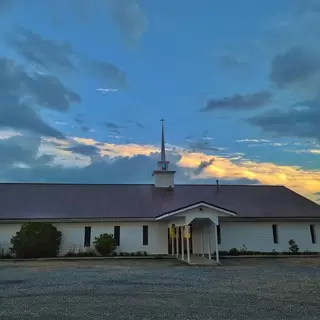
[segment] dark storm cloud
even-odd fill
[[[255,116],[249,119],[249,123],[260,127],[266,132],[273,133],[280,136],[298,137],[305,138],[317,138],[320,142],[320,132],[319,128],[320,120],[320,108],[306,108],[301,110],[297,109],[291,109],[283,111],[278,109],[274,109],[264,113]]]
[[[65,111],[69,109],[72,103],[77,103],[81,101],[81,99],[79,95],[65,87],[56,77],[50,75],[35,73],[31,74],[26,72],[22,67],[18,65],[12,60],[5,58],[0,58],[0,86],[1,84],[0,92],[4,95],[14,93],[20,99],[26,96],[30,102],[41,107],[44,107],[61,111]]]
[[[70,43],[44,39],[38,34],[22,26],[17,26],[14,33],[11,33],[7,38],[7,42],[22,56],[30,63],[33,63],[51,71],[57,67],[68,68],[73,70],[77,70],[74,59],[76,58],[74,51]]]
[[[138,1],[132,0],[121,0],[123,1],[115,0],[105,0],[108,6],[109,12],[121,35],[124,40],[129,47],[135,47],[143,34],[146,28],[147,21],[142,11]]]
[[[273,59],[271,65],[270,80],[274,83],[280,88],[288,85],[295,84],[307,81],[311,76],[320,71],[320,57],[314,51],[310,51],[303,47],[294,47],[282,54],[277,54]]]
[[[41,140],[39,136],[29,135],[23,136],[15,136],[4,140],[0,140],[0,155],[1,153],[0,162],[1,169],[5,169],[13,166],[17,164],[21,164],[34,166],[39,165],[44,165],[49,163],[52,161],[52,157],[50,155],[46,155],[38,156],[38,152]]]
[[[103,85],[112,86],[116,87],[118,89],[126,89],[128,86],[126,76],[127,75],[118,68],[118,67],[111,63],[99,60],[83,59],[82,65],[87,71],[90,74],[103,82]]]
[[[136,126],[139,128],[144,128],[145,126],[141,123],[137,121],[136,122]]]
[[[242,95],[240,94],[236,94],[230,97],[225,97],[222,99],[212,99],[207,102],[204,108],[199,111],[205,112],[219,110],[219,109],[223,110],[230,109],[234,110],[241,109],[254,109],[263,107],[271,101],[272,93],[265,91],[261,91],[255,93]]]
[[[41,117],[38,112],[31,107],[25,104],[21,104],[18,99],[14,96],[10,96],[9,94],[4,97],[0,93],[0,128],[11,128],[19,130],[23,130],[33,132],[44,136],[48,136],[60,138],[64,138],[63,134],[57,130],[46,123]]]
[[[206,168],[210,166],[214,163],[214,158],[209,159],[211,160],[201,162],[199,165],[194,171],[195,174],[198,175]]]
[[[98,147],[90,145],[78,144],[76,145],[68,148],[65,150],[72,151],[70,152],[81,154],[87,156],[95,156],[100,154],[100,151]]]
[[[73,103],[81,103],[81,98],[78,94],[67,88],[63,85],[57,77],[49,75],[36,74],[32,77],[26,78],[24,83],[26,87],[34,97],[34,101],[37,105],[60,111],[68,111]]]
[[[109,129],[117,130],[127,128],[127,126],[119,125],[115,123],[111,122],[107,122],[103,124]]]
[[[17,26],[14,31],[7,35],[7,43],[19,53],[28,63],[32,63],[36,66],[49,71],[64,70],[79,71],[84,70],[94,77],[103,82],[103,85],[115,86],[122,89],[127,88],[127,83],[126,74],[113,64],[105,61],[92,59],[84,54],[75,50],[69,42],[64,41],[64,42],[46,39],[43,38],[38,34],[22,26]]]
[[[191,142],[188,147],[188,151],[194,152],[203,151],[221,151],[221,149],[211,146],[211,144],[207,141],[200,140],[200,141]]]
[[[39,107],[54,109],[61,111],[65,111],[70,107],[72,102],[78,101],[78,96],[74,93],[66,88],[57,78],[41,74],[29,74],[20,66],[10,59],[0,58],[0,127],[31,131],[42,135],[63,138],[61,133],[46,123],[40,116],[39,111]]]

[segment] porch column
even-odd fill
[[[181,245],[182,253],[181,251],[182,260],[184,260],[184,238],[185,240],[184,235],[184,228],[183,226],[179,228],[181,228]]]
[[[172,253],[172,257],[174,254],[174,236],[172,236],[171,239],[171,243]],[[173,226],[172,228],[171,226],[172,230],[174,230]]]
[[[190,262],[190,239],[189,235],[190,231],[190,227],[188,225],[186,226],[185,227],[188,234],[187,241],[187,260],[189,264]]]
[[[219,254],[218,241],[218,237],[217,224],[214,224],[215,228],[215,244],[216,258],[216,262],[219,263]]]
[[[179,255],[179,228],[181,227],[177,227],[175,228],[176,240],[176,256],[178,259]]]
[[[201,233],[201,243],[202,257],[204,257],[205,256],[204,251],[204,229],[202,226]]]
[[[211,261],[211,239],[210,235],[211,231],[210,224],[208,227],[208,257]],[[211,220],[210,223],[211,225]]]

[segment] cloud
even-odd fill
[[[54,137],[63,138],[63,134],[46,123],[41,117],[38,112],[28,105],[19,103],[19,100],[14,96],[10,96],[9,94],[4,98],[0,93],[0,127],[5,128],[10,128],[20,130],[30,131],[44,136],[50,136]]]
[[[263,142],[261,143],[266,143],[270,142],[270,140],[262,139],[239,139],[241,140],[236,140],[236,142],[253,142],[258,143]]]
[[[204,112],[217,110],[222,109],[230,109],[234,110],[239,109],[255,109],[263,107],[271,101],[272,93],[265,91],[261,91],[255,93],[243,95],[239,94],[234,95],[230,97],[226,97],[222,99],[212,99],[207,102],[204,108],[203,107],[200,111]]]
[[[201,173],[204,169],[212,165],[214,161],[214,158],[209,159],[211,160],[206,161],[202,161],[194,171],[195,174],[197,175]]]
[[[78,102],[80,98],[77,94],[68,89],[55,77],[48,75],[41,75],[34,73],[32,74],[25,71],[25,69],[18,65],[12,60],[4,58],[0,58],[0,127],[21,130],[31,131],[38,134],[48,136],[62,137],[63,135],[57,130],[46,123],[41,117],[40,112],[40,108],[45,108],[54,109],[60,111],[64,111],[68,110],[73,102]]]
[[[37,154],[37,159],[33,160],[30,156],[26,166],[8,166],[4,169],[0,165],[0,179],[8,181],[41,181],[87,183],[152,183],[150,175],[152,170],[156,168],[156,163],[160,156],[158,147],[152,145],[122,144],[103,143],[95,140],[77,137],[72,137],[67,140],[48,138],[42,139],[40,149],[35,141],[33,155]],[[213,163],[212,156],[197,152],[192,153],[184,151],[181,147],[175,146],[168,150],[168,157],[171,162],[169,167],[177,171],[176,178],[176,183],[215,183],[216,178],[224,183],[253,184],[279,184],[284,185],[314,200],[318,197],[314,194],[320,191],[320,171],[303,169],[295,166],[287,166],[264,162],[258,162],[247,159],[243,156],[239,157],[224,157],[216,155]],[[198,173],[196,168],[207,166]],[[71,147],[77,147],[74,151]],[[16,158],[17,161],[24,158]],[[21,142],[20,147],[25,145]]]
[[[107,88],[99,88],[95,90],[98,91],[105,93],[108,92],[117,92],[118,90],[119,89]]]
[[[105,61],[93,59],[81,52],[76,51],[70,43],[65,41],[63,42],[53,40],[45,39],[38,34],[29,29],[22,26],[19,26],[14,29],[14,32],[9,33],[6,38],[7,44],[17,51],[29,64],[32,64],[37,67],[51,72],[54,71],[65,71],[67,70],[77,72],[84,70],[107,86],[115,86],[122,89],[127,88],[128,85],[125,73],[119,70],[119,68],[113,64]]]
[[[127,128],[127,126],[119,125],[115,123],[111,122],[107,122],[103,124],[109,129],[113,129],[116,130],[120,129]]]
[[[125,73],[121,71],[118,67],[111,63],[99,60],[83,59],[82,64],[85,68],[87,72],[98,79],[103,82],[104,85],[108,86],[112,86],[117,87],[114,89],[127,89],[128,85]]]
[[[19,54],[29,62],[48,70],[53,71],[57,68],[66,68],[74,71],[78,70],[74,60],[76,56],[72,46],[69,42],[62,42],[44,39],[38,34],[22,26],[17,26],[13,31],[16,31],[7,36],[7,43],[13,47]]]
[[[12,60],[2,57],[0,60],[0,82],[2,86],[0,89],[3,98],[4,95],[8,96],[12,93],[16,94],[21,102],[22,97],[28,101],[28,102],[38,106],[57,110],[61,111],[65,111],[69,109],[72,103],[78,103],[82,100],[79,95],[65,87],[59,79],[54,76],[36,73],[29,73],[24,69]]]
[[[312,77],[320,71],[320,60],[319,56],[315,51],[307,50],[306,48],[297,46],[298,47],[293,47],[284,53],[276,55],[273,59],[271,65],[270,80],[280,88],[288,85],[305,83]]]
[[[137,121],[136,122],[136,126],[139,128],[144,128],[145,126],[141,123]]]
[[[80,103],[81,99],[80,95],[65,87],[56,76],[36,74],[32,77],[26,78],[24,83],[28,91],[33,95],[34,99],[34,103],[42,107],[53,109],[60,111],[68,111],[73,103]]]
[[[81,154],[87,156],[91,156],[89,157],[100,155],[100,150],[97,146],[81,144],[78,144],[65,149],[74,153]]]
[[[109,8],[109,12],[121,35],[127,46],[131,47],[135,47],[139,41],[145,31],[147,22],[145,15],[144,15],[140,6],[137,1],[133,0],[121,0],[123,1],[115,0],[105,0]]]
[[[320,140],[320,132],[319,128],[320,118],[320,108],[315,107],[318,102],[314,101],[313,102],[309,101],[305,108],[301,109],[292,109],[292,108],[285,110],[273,109],[257,115],[248,120],[250,124],[260,127],[263,131],[275,134],[279,136],[306,138],[314,138]]]

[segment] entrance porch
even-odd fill
[[[224,216],[237,215],[234,213],[202,202],[158,217],[157,220],[163,220],[168,222],[168,253],[190,264],[194,264],[201,259],[202,262],[206,261],[206,256],[208,264],[220,264],[219,253],[220,232],[219,227],[219,216]]]

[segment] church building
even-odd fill
[[[170,164],[166,157],[164,127],[162,121],[161,155],[153,174],[154,182],[150,184],[65,184],[43,183],[0,183],[0,247],[9,246],[11,237],[19,230],[22,223],[29,221],[51,221],[62,233],[60,255],[64,255],[71,250],[85,250],[93,246],[93,239],[103,233],[114,233],[118,253],[144,251],[150,254],[176,254],[188,262],[195,255],[204,255],[210,259],[219,260],[219,251],[228,251],[232,249],[261,252],[278,252],[289,251],[289,240],[294,240],[301,251],[320,252],[320,206],[312,201],[283,186],[263,185],[224,185],[219,183],[211,184],[174,184],[175,171],[170,170]]]

